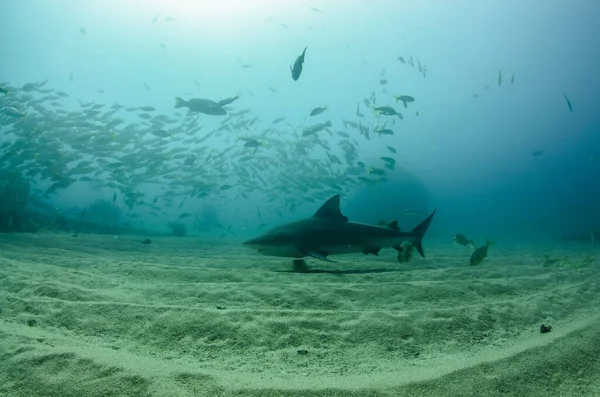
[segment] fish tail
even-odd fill
[[[183,99],[179,97],[175,97],[175,108],[179,108],[188,106],[188,102]]]
[[[495,242],[489,240],[487,236],[486,237],[486,246],[489,246],[495,244]]]
[[[412,233],[414,236],[414,240],[411,241],[414,246],[422,257],[425,257],[424,251],[422,245],[422,240],[437,210],[438,209],[434,209],[434,211],[420,224],[413,229]]]
[[[396,103],[398,103],[400,97],[398,96],[394,96],[395,100],[396,98]]]

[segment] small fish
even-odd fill
[[[398,115],[402,120],[403,116],[390,106],[382,106],[380,107],[372,107],[374,113],[379,113],[380,115],[393,116]]]
[[[379,83],[381,84],[379,85],[385,85],[389,82],[385,79],[381,79]]]
[[[395,165],[396,163],[395,159],[394,159],[390,157],[380,157],[380,159],[384,161],[386,163],[391,165]]]
[[[227,185],[222,185],[219,189],[219,191],[224,191],[228,190],[232,188],[232,186],[225,184]]]
[[[244,147],[249,148],[256,148],[264,145],[263,143],[258,141],[255,139],[250,139],[245,142]]]
[[[501,86],[502,82],[503,82],[502,77],[502,72],[503,71],[499,70],[498,79],[498,86]]]
[[[164,138],[171,137],[173,136],[167,131],[163,129],[158,129],[160,130],[156,130],[152,131],[152,134],[158,137]]]
[[[403,64],[406,64],[406,61],[404,57],[400,56],[396,58]]]
[[[79,29],[79,32],[84,35],[86,34],[86,29],[84,29],[83,27]]]
[[[474,239],[469,240],[467,237],[461,234],[457,234],[453,237],[453,241],[458,244],[463,246],[467,246],[470,244],[476,247],[474,240]]]
[[[397,153],[397,151],[394,147],[387,145],[386,146],[386,147],[389,151],[393,153]]]
[[[410,242],[403,242],[402,244],[397,246],[392,247],[398,251],[397,258],[398,262],[401,263],[408,263],[410,260],[414,251],[415,245]]]
[[[9,91],[2,87],[0,87],[0,93],[5,95],[7,98],[9,95]]]
[[[27,114],[23,112],[22,112],[17,109],[13,107],[5,107],[1,109],[1,112],[6,115],[15,118],[22,118],[26,116]]]
[[[150,239],[146,239],[142,241],[141,240],[141,244],[145,244],[146,245],[151,244],[151,240]]]
[[[151,106],[142,106],[137,109],[148,112],[151,112],[156,110],[157,109]]]
[[[387,174],[385,170],[380,169],[376,168],[372,168],[367,172],[370,174],[371,174],[379,176],[383,176]]]
[[[511,84],[514,84],[515,78],[515,74],[513,73],[512,72],[511,81],[510,80]]]
[[[314,134],[324,129],[332,126],[332,124],[330,120],[325,123],[320,123],[305,129],[302,134],[303,138]]]
[[[571,113],[573,110],[572,105],[570,100],[569,99],[566,95],[567,94],[563,94],[564,97],[567,103],[568,107]]]
[[[187,200],[187,196],[186,196],[179,205],[178,208],[179,209],[181,209]]]
[[[356,114],[357,116],[362,118],[363,116],[364,118],[364,113],[363,115],[360,111],[360,102],[357,103]]]
[[[117,198],[117,194],[118,193],[114,192],[113,197],[113,203],[115,203]]]
[[[184,219],[189,217],[193,214],[189,213],[183,213],[179,215],[178,219]]]
[[[301,55],[297,57],[297,58],[293,66],[293,68],[290,64],[290,69],[293,80],[296,81],[298,80],[303,70],[303,65],[305,57],[305,54],[307,47],[306,47]]]
[[[532,152],[532,156],[535,157],[539,157],[543,155],[545,153],[541,150],[536,150]]]
[[[416,100],[411,96],[406,95],[403,95],[399,96],[394,96],[394,97],[396,100],[396,102],[401,101],[403,102],[404,108],[407,108],[408,104],[413,102]]]
[[[311,111],[310,116],[314,116],[318,115],[322,113],[326,110],[328,110],[328,107],[326,106],[322,107],[319,107],[315,108]]]
[[[184,166],[192,166],[196,160],[197,158],[197,156],[193,154],[189,156],[184,160]]]
[[[474,251],[470,258],[470,264],[471,266],[475,266],[481,263],[488,255],[488,247],[493,244],[495,243],[493,242],[488,240],[487,235],[486,237],[486,245],[478,248]]]
[[[285,120],[285,117],[281,117],[276,119],[271,123],[273,124],[277,124]]]
[[[426,214],[423,210],[421,210],[413,208],[408,208],[403,210],[403,213],[409,216],[415,216],[421,214],[421,213]]]
[[[235,95],[234,97],[227,98],[217,102],[218,105],[222,107],[230,104],[240,98],[239,95]]]
[[[394,134],[393,130],[389,129],[381,129],[374,132],[381,135],[394,135]]]

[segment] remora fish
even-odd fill
[[[293,66],[294,67],[290,66],[291,74],[294,81],[297,81],[302,73],[305,54],[307,47],[306,47],[301,55],[297,57],[297,58]]]
[[[316,213],[313,217],[285,224],[275,228],[256,238],[247,241],[243,244],[256,250],[261,254],[271,256],[297,258],[311,257],[330,262],[334,262],[327,257],[333,255],[359,252],[377,255],[383,246],[397,246],[405,241],[411,242],[424,258],[422,239],[429,226],[436,211],[435,210],[419,225],[410,232],[402,232],[395,221],[386,226],[378,226],[348,221],[347,217],[340,212],[340,195],[335,195],[328,200]]]

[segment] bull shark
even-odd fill
[[[343,215],[340,209],[340,195],[335,195],[325,202],[318,210],[313,217],[285,224],[272,229],[262,235],[244,242],[245,246],[255,249],[261,254],[269,256],[284,257],[299,259],[310,257],[329,262],[335,262],[327,257],[333,255],[352,253],[360,253],[377,255],[382,247],[391,246],[398,250],[402,249],[398,246],[405,241],[411,242],[422,257],[425,257],[422,245],[422,239],[427,230],[436,211],[435,209],[424,221],[409,232],[400,231],[396,220],[385,227],[349,221],[347,217]]]

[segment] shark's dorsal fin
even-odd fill
[[[400,231],[400,229],[398,225],[398,222],[395,220],[387,225],[388,228],[398,231]]]
[[[341,213],[340,206],[340,198],[339,193],[325,202],[314,215],[315,218],[327,219],[327,220],[343,222],[347,222],[348,218]]]

